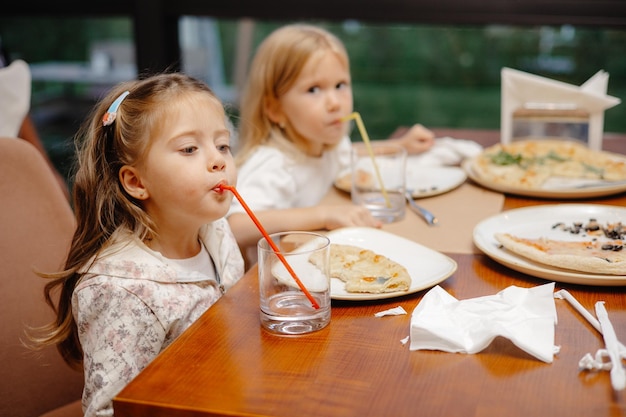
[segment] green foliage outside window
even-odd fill
[[[626,99],[626,30],[562,26],[554,27],[399,25],[381,25],[355,21],[337,22],[313,22],[329,29],[344,41],[351,58],[355,107],[362,115],[372,137],[388,136],[397,126],[418,122],[431,127],[449,127],[498,129],[500,122],[500,69],[505,66],[579,85],[602,68],[610,74],[608,94]],[[89,61],[89,47],[92,42],[103,39],[133,41],[132,23],[128,18],[0,19],[0,39],[15,57],[32,62],[57,61]],[[232,83],[238,20],[219,20],[226,81]],[[605,132],[626,132],[623,103],[605,112]],[[288,22],[255,22],[254,47],[276,27]],[[43,87],[34,85],[34,104],[39,89]]]

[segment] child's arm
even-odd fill
[[[434,133],[420,124],[415,124],[401,136],[397,138],[387,139],[391,143],[395,143],[405,148],[409,154],[417,154],[422,153],[430,149],[434,143]]]
[[[154,310],[130,290],[107,281],[110,277],[102,279],[95,277],[91,281],[100,280],[100,284],[86,285],[75,292],[74,307],[78,310],[77,321],[80,341],[84,354],[85,392],[82,403],[87,407],[86,415],[113,415],[111,399],[162,350],[167,331]]]
[[[319,205],[312,207],[269,210],[255,212],[256,216],[267,232],[272,233],[291,230],[332,230],[340,227],[357,226],[381,227],[381,222],[373,217],[366,208],[354,205],[350,206]],[[238,244],[242,247],[255,245],[262,235],[246,213],[234,213],[227,217]]]

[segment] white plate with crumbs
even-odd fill
[[[411,285],[408,291],[403,291],[377,294],[361,293],[350,293],[345,290],[344,282],[337,278],[331,278],[331,298],[337,300],[353,300],[360,301],[393,298],[415,293],[422,290],[430,288],[443,281],[453,274],[457,268],[456,261],[441,253],[409,240],[375,228],[357,227],[347,227],[334,230],[326,233],[332,243],[356,246],[371,250],[387,257],[405,267],[411,277]]]
[[[465,182],[467,178],[467,174],[464,169],[459,167],[447,166],[429,166],[421,164],[412,163],[410,157],[407,159],[406,174],[406,189],[411,191],[413,198],[424,198],[446,193],[455,189]],[[344,172],[337,177],[334,183],[335,187],[345,192],[351,193],[351,176],[350,172]]]
[[[466,180],[467,176],[466,172],[461,168],[455,167],[412,165],[407,161],[406,186],[407,190],[411,190],[413,198],[421,198],[433,196],[448,192],[458,187]]]
[[[617,206],[585,204],[556,204],[530,207],[508,210],[484,220],[475,227],[473,233],[473,240],[478,248],[495,261],[514,270],[536,277],[559,282],[583,285],[610,286],[626,285],[626,276],[616,275],[594,274],[563,269],[535,262],[511,252],[502,247],[494,237],[495,233],[508,233],[527,238],[536,238],[543,237],[560,240],[586,240],[590,238],[584,231],[577,233],[568,232],[569,228],[576,223],[586,224],[593,218],[600,224],[615,223],[619,222],[626,223],[626,208]],[[555,226],[560,223],[565,226],[565,230]]]

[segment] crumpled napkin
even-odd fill
[[[459,165],[465,159],[478,155],[483,149],[481,145],[473,141],[465,139],[457,139],[449,137],[435,138],[432,148],[422,154],[409,156],[411,163],[430,166],[452,166]]]
[[[0,136],[9,137],[17,137],[22,123],[30,108],[31,84],[31,79],[30,70],[28,64],[21,60],[15,60],[8,66],[0,69]]]
[[[518,347],[536,358],[548,363],[552,363],[554,354],[558,349],[554,346],[555,328],[557,317],[553,294],[555,283],[550,283],[528,289],[511,286],[494,295],[462,300],[457,300],[439,286],[433,287],[423,298],[412,313],[410,328],[410,350],[440,350],[448,352],[476,353],[487,347],[496,336],[506,337]]]

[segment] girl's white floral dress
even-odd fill
[[[244,268],[242,256],[226,220],[221,219],[203,227],[200,238],[210,255],[215,266],[217,280],[197,272],[187,271],[148,247],[136,238],[122,239],[104,251],[83,277],[74,290],[72,302],[73,312],[78,328],[78,333],[84,356],[85,385],[82,399],[85,416],[113,416],[112,398],[165,348],[213,304],[220,298],[222,294],[242,277]]]

